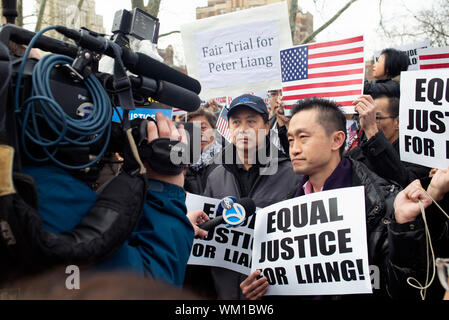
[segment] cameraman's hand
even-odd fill
[[[158,112],[156,115],[157,126],[153,121],[149,121],[147,125],[147,137],[148,143],[158,138],[168,138],[179,141],[183,142],[187,145],[187,138],[185,130],[183,125],[179,125],[179,128],[177,129],[174,124],[169,118]],[[149,179],[153,179],[177,185],[183,188],[184,182],[184,176],[182,172],[177,175],[163,175],[152,170],[146,162],[145,164],[147,171],[147,176]]]

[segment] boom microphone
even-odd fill
[[[122,59],[124,64],[127,68],[131,72],[158,80],[164,80],[199,94],[201,90],[201,84],[195,79],[154,59],[147,55],[122,48]],[[114,53],[112,49],[107,43],[111,41],[101,37],[97,37],[89,33],[85,30],[79,31],[62,26],[58,26],[56,30],[71,39],[76,41],[80,46],[100,53],[104,53],[114,59]]]
[[[159,81],[141,76],[130,76],[129,78],[131,82],[132,88],[140,94],[146,97],[150,97],[159,102],[170,106],[179,108],[188,112],[192,112],[198,109],[201,103],[201,100],[198,95],[191,91],[171,83],[160,80]],[[109,74],[101,74],[96,76],[101,79],[106,87],[113,90],[113,76]]]
[[[123,55],[123,61],[125,65],[131,72],[159,80],[164,80],[199,94],[201,90],[201,86],[199,81],[156,60],[147,55],[138,52],[134,52],[127,50],[131,57],[131,59],[125,59],[126,54]],[[137,58],[132,57],[135,54]]]
[[[235,204],[232,199],[229,202],[229,198],[224,198],[220,203],[219,208],[221,204],[223,207],[223,214],[200,225],[199,224],[199,228],[208,231],[225,222],[234,226],[240,225],[246,218],[254,214],[256,210],[255,204],[253,200],[249,198],[242,198]],[[230,204],[231,207],[229,209],[225,208]]]
[[[197,94],[191,91],[172,83],[160,80],[162,81],[158,81],[159,86],[158,91],[151,97],[154,99],[162,103],[175,107],[179,108],[188,112],[192,112],[198,109],[201,103],[201,100]]]

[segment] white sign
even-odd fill
[[[204,239],[195,239],[193,244],[191,254],[187,264],[196,265],[203,265],[220,267],[241,273],[249,275],[251,268],[251,262],[254,224],[255,220],[255,214],[246,219],[242,225],[237,227],[229,227],[224,224],[218,226],[208,232],[208,236]],[[212,219],[216,216],[216,210],[220,199],[216,199],[187,193],[186,200],[187,211],[202,210]]]
[[[425,70],[406,72],[401,72],[401,93],[399,119],[399,134],[400,156],[401,160],[429,167],[443,169],[447,169],[449,165],[449,138],[448,134],[449,118],[449,69],[437,69],[435,70]]]
[[[410,63],[408,69],[408,71],[413,70],[419,70],[418,60],[419,62],[418,54],[418,50],[421,49],[430,47],[430,40],[426,40],[415,43],[412,43],[399,46],[395,47],[395,49],[405,52],[408,55]],[[374,54],[374,62],[378,62],[377,61],[381,54],[381,51],[376,51]]]
[[[269,284],[266,295],[322,295],[345,294],[372,293],[367,246],[364,195],[364,187],[353,187],[314,193],[278,203],[264,208],[258,211],[255,226],[252,271],[261,269]]]
[[[287,2],[281,2],[199,20],[182,26],[181,30],[187,67],[189,75],[199,80],[202,86],[201,97],[206,98],[224,95],[235,96],[251,91],[266,91],[271,88],[281,88],[279,52],[281,48],[291,46],[291,35],[288,16]]]

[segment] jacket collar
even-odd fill
[[[352,165],[350,161],[346,157],[342,157],[340,162],[329,177],[326,180],[323,186],[322,191],[330,190],[339,188],[352,187]],[[295,196],[304,195],[303,185],[309,180],[309,176],[304,176],[304,177],[295,194]]]

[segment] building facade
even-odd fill
[[[283,1],[287,1],[288,7],[290,9],[291,0],[208,0],[208,7],[200,7],[196,9],[196,18],[201,19],[214,16],[251,8],[266,5]],[[308,12],[305,14],[300,8],[296,15],[296,19],[295,32],[292,40],[294,45],[300,44],[303,39],[304,39],[313,32],[313,15]]]

